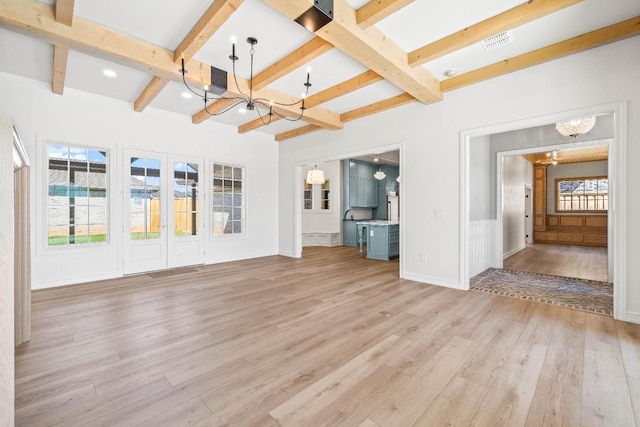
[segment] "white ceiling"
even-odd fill
[[[487,53],[478,43],[422,65],[439,80],[446,80],[445,71],[454,68],[463,73],[640,15],[640,0],[585,0],[580,3],[512,30],[515,42]],[[230,72],[230,37],[237,37],[238,76],[249,78],[249,47],[245,41],[248,36],[256,37],[254,74],[258,73],[313,38],[312,34],[261,0],[246,0],[195,56],[195,59]],[[175,49],[210,5],[213,0],[75,0],[75,15],[171,50]],[[375,25],[406,53],[521,4],[523,0],[416,0]],[[69,55],[65,87],[76,89],[133,103],[152,78],[154,74],[71,50]],[[12,29],[0,28],[0,71],[23,76],[50,83],[53,49],[49,43],[30,36],[14,33]],[[334,48],[272,84],[270,88],[297,97],[303,92],[307,65],[311,66],[312,95],[366,71],[366,67]],[[382,81],[323,104],[323,108],[342,113],[403,93],[391,83]],[[148,106],[191,116],[202,109],[202,101],[196,98],[185,99],[182,95],[185,90],[181,83],[171,82]],[[210,120],[237,126],[257,117],[253,111],[243,115],[231,111]],[[281,120],[257,131],[275,134],[300,127],[305,124]],[[352,7],[357,8],[367,4],[369,0],[346,0]],[[108,68],[118,73],[116,78],[104,77],[103,70]]]

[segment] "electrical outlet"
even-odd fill
[[[423,252],[421,252],[420,255],[420,261],[424,263],[425,262],[427,262],[427,254]]]
[[[61,264],[61,270],[64,271],[68,270],[68,265],[66,261],[62,261]]]
[[[434,212],[434,217],[437,219],[444,219],[445,216],[444,211],[443,209],[435,209]]]

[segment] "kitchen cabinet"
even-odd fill
[[[343,245],[348,246],[357,246],[358,242],[357,232],[356,221],[346,220],[348,221],[343,221]]]
[[[345,170],[345,183],[349,182],[345,187],[345,200],[349,200],[349,206],[344,209],[355,207],[368,207],[373,208],[378,206],[378,182],[373,176],[376,170],[376,166],[367,163],[351,160],[344,160],[343,166]],[[346,179],[348,171],[348,180]]]
[[[360,246],[360,254],[363,255],[363,247],[365,241],[366,243],[366,256],[368,259],[387,260],[399,257],[399,223],[396,221],[364,221],[357,223],[358,234],[358,238]]]

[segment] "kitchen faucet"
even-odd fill
[[[352,209],[347,209],[347,210],[344,215],[343,220],[346,220],[347,215],[351,210]]]

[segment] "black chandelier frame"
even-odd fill
[[[237,78],[235,65],[239,58],[236,54],[235,47],[235,43],[232,43],[232,54],[228,56],[232,61],[232,72],[236,88],[240,96],[219,96],[209,91],[209,87],[205,86],[202,94],[190,87],[186,80],[185,76],[188,72],[185,67],[183,56],[182,61],[182,68],[179,70],[182,75],[183,82],[190,92],[201,98],[204,103],[204,111],[211,116],[219,116],[231,110],[239,105],[244,104],[247,111],[256,111],[264,126],[268,126],[271,122],[274,115],[289,121],[298,121],[302,119],[306,109],[305,104],[305,100],[309,93],[309,89],[312,85],[310,82],[310,71],[307,70],[306,82],[302,84],[305,86],[305,92],[302,98],[292,103],[282,103],[260,97],[256,98],[253,97],[254,58],[255,46],[258,42],[257,38],[249,36],[246,40],[251,47],[249,52],[250,56],[250,68],[249,93],[245,94],[239,87]],[[218,101],[221,100],[237,100],[237,102],[221,111],[216,113],[209,111],[207,104],[211,101]],[[300,104],[300,115],[294,118],[278,113],[273,106],[290,107]],[[261,114],[259,106],[269,111],[266,115]],[[222,91],[226,93],[226,73],[224,73],[225,81]],[[221,72],[212,66],[212,77],[216,69]]]

